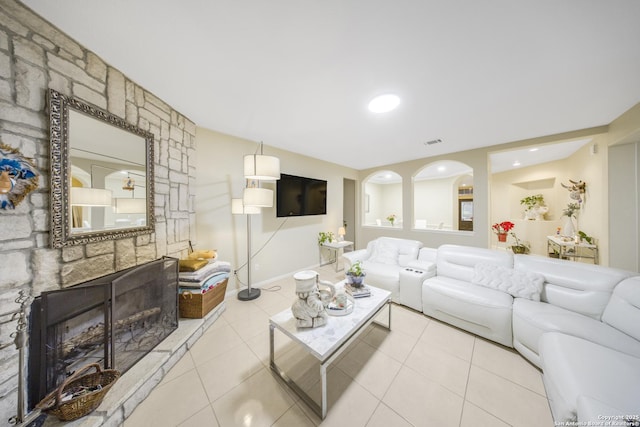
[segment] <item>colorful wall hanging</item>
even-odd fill
[[[16,149],[4,144],[0,143],[0,209],[14,209],[26,196],[30,192],[37,188],[38,184],[39,175],[33,164],[31,159],[26,158]]]

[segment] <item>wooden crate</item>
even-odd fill
[[[228,281],[227,277],[203,294],[195,293],[199,290],[194,290],[196,292],[183,291],[179,296],[179,315],[183,318],[202,318],[214,308],[221,303],[224,299]]]

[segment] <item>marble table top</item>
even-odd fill
[[[380,309],[391,299],[391,292],[371,286],[371,297],[356,298],[353,313],[343,316],[329,316],[327,324],[323,326],[314,328],[298,328],[290,308],[286,309],[270,318],[270,323],[292,339],[306,347],[309,352],[322,362],[329,357]],[[345,280],[336,284],[336,291],[343,290]],[[292,305],[294,300],[295,295],[292,295]]]

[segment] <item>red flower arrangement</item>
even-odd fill
[[[515,224],[509,221],[503,221],[505,222],[497,223],[492,225],[492,228],[495,233],[499,235],[508,233],[510,230],[514,228]]]

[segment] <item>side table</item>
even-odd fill
[[[339,261],[338,254],[340,250],[344,252],[345,248],[349,248],[350,247],[353,251],[353,242],[349,241],[340,241],[338,242],[326,242],[319,245],[319,265],[322,266],[330,264],[335,262],[335,271],[337,272],[343,269],[338,268]],[[322,263],[322,249],[326,248],[332,255],[327,263]]]
[[[595,244],[590,244],[583,242],[577,243],[572,239],[566,239],[560,236],[547,236],[547,249],[549,253],[558,253],[558,257],[561,259],[572,259],[575,261],[577,258],[592,259],[595,265],[599,263],[599,259],[598,246]],[[585,249],[591,251],[590,255],[583,253]]]

